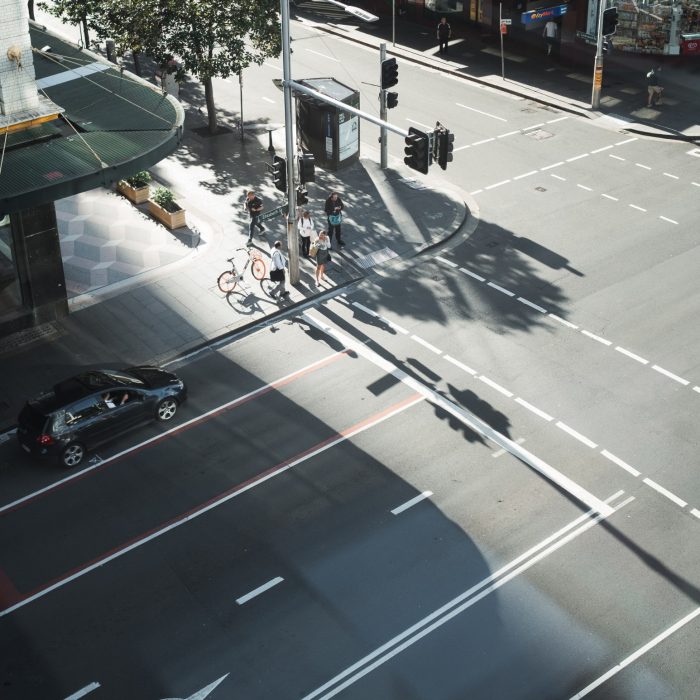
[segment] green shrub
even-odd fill
[[[172,213],[180,210],[181,208],[175,201],[174,194],[169,189],[159,186],[151,196],[151,200],[167,211]]]
[[[125,179],[126,181],[131,187],[136,189],[148,186],[152,179],[151,174],[147,171],[143,170],[138,172],[131,176]]]

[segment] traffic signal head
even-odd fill
[[[427,174],[430,163],[430,142],[428,134],[420,131],[413,127],[409,127],[409,134],[405,139],[405,154],[404,163],[414,170]]]
[[[384,90],[394,86],[398,83],[398,66],[395,58],[390,58],[382,61],[381,66],[381,89]]]
[[[386,92],[386,105],[387,109],[392,109],[398,105],[398,92]]]
[[[305,153],[301,155],[300,154],[298,163],[299,167],[299,179],[302,184],[315,181],[315,159],[313,154],[309,153]]]
[[[616,28],[619,20],[618,17],[618,9],[612,6],[611,8],[605,9],[603,13],[602,32],[602,36],[607,36],[612,35],[616,32]]]
[[[447,167],[447,164],[453,160],[453,150],[454,134],[447,129],[442,128],[442,129],[436,132],[437,146],[437,160],[440,167],[445,171]]]
[[[273,161],[273,182],[276,189],[282,192],[287,192],[287,181],[286,160],[278,156],[274,156]]]
[[[308,191],[301,187],[296,190],[296,202],[297,206],[302,206],[308,203]]]

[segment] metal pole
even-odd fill
[[[240,105],[240,133],[241,141],[245,140],[244,139],[244,130],[243,107],[243,81],[242,70],[239,70],[238,76],[239,78]]]
[[[388,154],[388,145],[387,130],[384,126],[380,126],[380,166],[383,170],[387,168]],[[379,94],[380,108],[380,119],[385,122],[387,117],[386,100],[386,91],[380,88]],[[381,67],[382,63],[386,58],[386,43],[380,43],[380,86],[381,84]]]
[[[593,83],[592,89],[591,106],[594,109],[598,109],[600,105],[600,98],[602,85],[603,65],[603,57],[602,48],[603,38],[602,31],[603,13],[606,2],[603,0],[599,0],[596,52],[594,64]]]
[[[283,71],[283,84],[285,123],[287,179],[288,208],[287,223],[287,241],[289,264],[289,279],[291,286],[299,283],[299,249],[296,231],[296,194],[294,180],[295,145],[294,130],[294,117],[292,99],[291,59],[289,22],[290,24],[289,0],[280,0],[281,16]]]
[[[396,15],[395,0],[392,0],[392,46],[396,47],[395,36],[395,21]]]
[[[503,81],[505,79],[504,72],[504,51],[503,36],[502,13],[502,3],[499,3],[499,25],[500,39],[501,55],[502,77]]]

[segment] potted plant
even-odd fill
[[[138,172],[124,180],[120,180],[117,184],[117,191],[124,195],[131,201],[136,204],[140,204],[145,202],[149,199],[150,189],[149,184],[152,179],[150,173],[144,170]]]
[[[175,200],[173,193],[169,189],[162,187],[158,187],[154,192],[148,201],[149,213],[155,218],[171,230],[186,226],[185,212]]]

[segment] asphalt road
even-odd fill
[[[444,174],[431,171],[431,185],[445,180],[462,188],[479,225],[417,261],[403,264],[247,336],[184,361],[176,369],[190,385],[190,399],[165,437],[155,426],[103,449],[85,472],[75,474],[25,462],[12,442],[0,445],[0,543],[0,674],[3,700],[58,698],[326,698],[399,699],[515,698],[684,699],[696,696],[700,570],[695,552],[700,521],[695,410],[699,395],[697,289],[698,162],[683,145],[634,139],[607,123],[589,123],[402,63],[396,122],[431,125],[437,118],[456,130],[455,159]],[[363,49],[308,33],[295,42],[294,58],[306,78],[327,73],[361,89],[369,105],[377,57]],[[279,69],[263,65],[251,80],[258,87],[248,113],[278,114],[281,97],[269,80]],[[217,84],[224,102],[238,93]],[[399,156],[403,145],[392,137],[391,154]],[[374,127],[362,131],[372,145]]]

